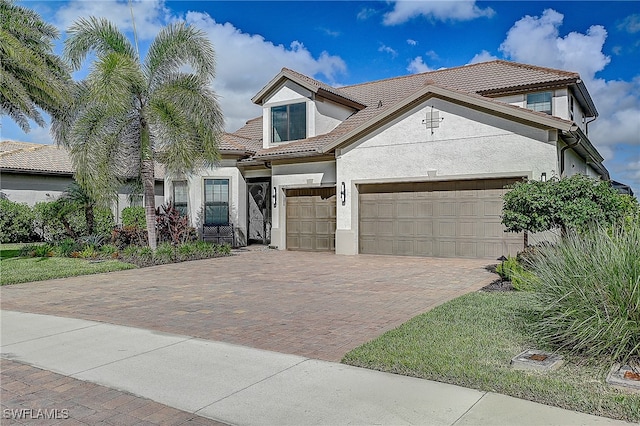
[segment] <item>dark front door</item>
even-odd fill
[[[248,212],[249,218],[248,243],[254,243],[269,244],[271,235],[271,213],[270,190],[270,180],[257,180],[247,182],[248,194]]]

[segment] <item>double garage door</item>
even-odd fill
[[[323,188],[293,189],[287,190],[286,213],[287,218],[286,229],[287,249],[291,250],[312,251],[335,251],[336,207],[336,187]]]
[[[359,253],[399,255],[450,257],[496,258],[502,255],[514,254],[523,248],[524,239],[522,233],[506,233],[501,222],[502,196],[506,191],[503,186],[513,183],[514,179],[493,179],[461,181],[363,185],[359,187]]]

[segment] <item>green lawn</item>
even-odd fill
[[[0,262],[0,285],[15,284],[19,283],[74,276],[114,271],[135,268],[133,265],[115,260],[111,260],[99,262],[92,262],[83,259],[63,258],[59,257],[27,258],[14,257],[12,258],[3,258]],[[4,254],[4,247],[2,251]]]
[[[565,355],[565,365],[556,372],[533,372],[513,370],[509,366],[510,359],[526,348],[536,348],[528,336],[525,318],[531,295],[523,292],[492,293],[476,292],[451,301],[419,316],[350,352],[342,360],[346,364],[455,384],[484,391],[496,392],[577,411],[635,422],[640,421],[640,395],[624,393],[611,388],[604,382],[611,364],[605,363],[586,365],[585,360]]]

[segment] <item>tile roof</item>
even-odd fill
[[[13,141],[2,141],[0,144],[0,169],[5,169],[27,171],[38,173],[66,174],[73,175],[73,170],[72,165],[67,151],[63,148],[57,146]]]
[[[262,118],[258,117],[248,121],[246,125],[233,134],[251,140],[244,145],[254,153],[253,158],[262,159],[285,157],[304,157],[312,155],[322,155],[323,148],[378,116],[422,89],[427,85],[432,85],[487,101],[493,96],[498,96],[510,93],[522,93],[534,88],[564,86],[579,82],[579,74],[571,72],[499,60],[399,77],[335,88],[286,68],[269,84],[273,84],[283,76],[292,76],[310,86],[316,87],[359,103],[366,106],[348,118],[327,134],[282,144],[268,149],[262,149]],[[516,106],[510,106],[514,111],[523,109]],[[498,101],[491,101],[501,105],[508,105]]]
[[[74,175],[73,166],[68,152],[65,148],[54,145],[38,144],[8,140],[0,141],[0,170],[8,171],[8,170],[26,173],[30,172],[40,174],[57,174]],[[164,179],[164,167],[160,164],[156,163],[155,168],[155,174],[156,180],[160,180]]]

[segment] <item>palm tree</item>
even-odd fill
[[[71,78],[68,69],[62,60],[53,53],[53,40],[60,36],[55,27],[43,21],[35,11],[14,4],[9,0],[0,0],[0,82],[0,115],[7,115],[16,122],[23,131],[28,132],[30,128],[29,119],[41,126],[47,125],[38,108],[52,115],[57,115],[69,100]]]
[[[126,181],[138,179],[142,183],[149,245],[156,247],[154,186],[155,180],[154,165],[156,161],[164,165],[168,175],[191,172],[200,167],[214,165],[218,157],[217,145],[223,126],[222,114],[215,94],[209,86],[214,76],[215,65],[214,50],[204,33],[183,23],[175,23],[162,29],[152,43],[142,63],[130,41],[111,23],[103,19],[92,18],[78,20],[68,31],[69,38],[65,41],[64,57],[78,70],[89,53],[96,55],[87,78],[77,84],[73,103],[64,116],[53,121],[53,130],[57,142],[69,149],[79,184],[98,200],[113,197]]]

